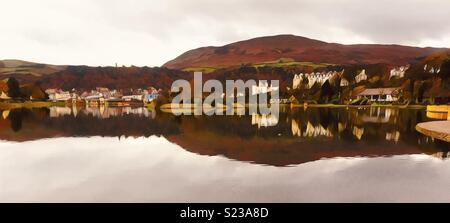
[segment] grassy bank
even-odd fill
[[[43,101],[26,101],[24,102],[0,102],[0,109],[6,109],[25,108],[39,108],[46,107],[57,106],[60,104],[58,103]]]
[[[381,104],[363,105],[356,105],[336,104],[308,104],[306,107],[309,108],[360,108],[381,107],[391,108],[408,109],[426,109],[426,106],[422,105],[406,105],[408,106],[402,105]],[[193,104],[185,104],[183,105],[181,104],[177,106],[173,107],[172,108],[171,104],[165,104],[160,107],[160,109],[165,111],[169,111],[172,109],[188,109],[186,110],[194,109],[196,106]],[[281,104],[279,105],[289,106],[293,108],[304,108],[305,106],[302,104]],[[258,105],[253,105],[245,104],[245,106],[234,104],[234,108],[244,107],[248,108],[250,106],[256,106]],[[219,107],[224,109],[227,107]]]
[[[307,107],[316,108],[346,108],[344,107],[353,108],[364,108],[377,107],[396,108],[416,109],[426,109],[426,105],[406,105],[408,106],[402,105],[382,104],[361,105],[355,105],[337,104],[308,104]],[[302,104],[293,104],[292,107],[304,107],[304,105]]]

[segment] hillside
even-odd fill
[[[66,90],[76,89],[83,90],[89,90],[94,89],[97,87],[107,87],[111,89],[130,89],[145,88],[151,86],[164,89],[170,89],[172,82],[177,79],[186,79],[188,76],[186,72],[164,68],[154,67],[156,68],[142,67],[99,67],[77,66],[69,66],[64,70],[44,77],[40,79],[41,85],[44,89],[51,88],[60,88]]]
[[[45,76],[51,74],[64,70],[66,66],[51,65],[47,64],[35,63],[26,61],[18,60],[0,60],[0,80],[3,80],[13,76],[22,82],[33,82],[40,79]]]
[[[333,64],[376,64],[381,63],[393,65],[403,65],[416,62],[423,58],[431,53],[441,50],[437,48],[424,48],[396,45],[367,44],[347,45],[320,41],[298,36],[290,35],[278,35],[272,36],[262,37],[241,41],[218,47],[204,47],[188,51],[163,65],[165,67],[173,69],[214,68],[221,68],[233,66],[238,66],[242,64],[262,64],[267,63],[282,62],[286,60],[293,62],[307,62]]]
[[[247,79],[262,80],[279,80],[281,97],[289,98],[292,94],[299,100],[312,100],[322,103],[345,103],[367,88],[399,87],[403,89],[402,102],[421,103],[447,103],[450,97],[450,49],[422,48],[393,45],[346,45],[329,43],[291,35],[256,38],[231,44],[221,47],[207,47],[189,51],[173,61],[167,63],[165,67],[100,67],[78,66],[59,66],[35,63],[17,60],[0,60],[0,81],[14,76],[22,86],[29,84],[36,85],[43,89],[52,88],[87,90],[103,87],[114,89],[144,88],[149,86],[169,90],[173,81],[179,79],[186,79],[192,81],[192,71],[200,69],[209,73],[202,79],[217,79],[224,83],[228,80]],[[302,73],[315,78],[327,76],[328,81],[319,82],[306,80],[294,88],[294,78]],[[357,76],[362,73],[368,76],[362,81],[358,81]],[[343,79],[349,83],[341,85]]]

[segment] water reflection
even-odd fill
[[[369,158],[364,157],[324,159],[284,168],[234,161],[221,156],[208,157],[187,152],[181,147],[172,143],[163,137],[145,137],[121,139],[114,137],[71,138],[55,138],[15,143],[0,141],[0,201],[5,202],[236,202],[420,202],[450,202],[447,190],[450,183],[450,161],[426,155],[404,155]]]
[[[80,112],[86,115],[91,115],[94,117],[103,119],[118,116],[129,115],[131,114],[145,117],[156,118],[156,110],[150,110],[145,107],[108,107],[104,106],[94,107],[88,107],[82,108],[74,106],[72,107],[58,107],[54,106],[49,108],[50,112],[50,117],[55,118],[63,116],[72,116],[76,117]]]
[[[326,158],[364,156],[387,156],[409,154],[430,154],[445,158],[449,148],[448,144],[431,138],[415,131],[416,123],[429,120],[424,110],[397,109],[390,108],[340,109],[320,108],[296,109],[280,109],[281,113],[278,117],[256,115],[216,116],[176,116],[141,107],[107,107],[91,108],[69,107],[53,107],[28,110],[24,109],[17,109],[1,111],[0,128],[0,139],[21,142],[46,138],[65,137],[90,137],[94,136],[113,137],[136,137],[163,136],[188,151],[209,156],[222,155],[230,159],[276,166],[289,166]]]

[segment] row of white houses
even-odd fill
[[[292,89],[298,89],[306,78],[309,81],[305,87],[308,89],[312,87],[315,83],[319,83],[321,86],[327,80],[336,75],[342,78],[339,84],[342,87],[350,85],[350,81],[343,77],[344,70],[338,72],[336,71],[322,72],[302,73],[294,75],[293,80]],[[390,70],[390,74],[389,78],[403,78],[406,72],[410,67],[410,65],[403,66],[395,67]],[[364,68],[354,77],[355,82],[358,83],[367,80],[368,77]],[[439,73],[440,68],[427,68],[427,64],[423,69],[431,73]]]

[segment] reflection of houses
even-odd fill
[[[293,136],[297,136],[300,137],[301,135],[301,130],[296,120],[294,119],[292,119],[291,124],[291,128],[292,134]]]
[[[54,118],[57,117],[66,116],[66,115],[70,116],[72,113],[72,109],[68,107],[65,107],[53,106],[49,108],[50,112],[50,117]]]
[[[8,118],[10,111],[10,110],[4,110],[2,113],[3,120],[4,118],[5,120]]]
[[[306,126],[306,131],[302,132],[298,122],[292,118],[291,125],[292,136],[305,137],[309,137],[311,138],[323,136],[321,137],[333,137],[332,133],[329,129],[325,129],[322,125],[319,124],[315,126],[310,122],[308,121],[307,125]]]
[[[398,131],[395,131],[391,132],[387,132],[386,135],[386,140],[391,141],[393,141],[398,142],[400,137],[400,132]]]
[[[362,136],[364,133],[364,128],[360,128],[356,126],[353,126],[352,133],[358,140],[361,140]]]
[[[253,113],[255,114],[252,114],[252,125],[257,125],[259,129],[262,125],[263,127],[276,126],[278,123],[278,116],[273,115],[271,114],[267,115],[263,115],[257,114]]]
[[[50,107],[50,117],[55,118],[65,116],[72,116],[76,117],[79,114],[89,115],[98,118],[104,119],[112,117],[127,115],[134,115],[148,117],[155,118],[156,114],[155,112],[150,112],[147,108],[143,107],[131,108],[133,107],[110,107],[101,105],[97,107],[86,107],[81,109],[75,106],[71,107]],[[2,113],[5,115],[5,112]]]
[[[370,101],[387,102],[391,102],[399,100],[396,96],[399,90],[399,88],[369,88],[358,94],[357,97],[359,99],[365,97],[369,99]]]
[[[369,111],[369,115],[363,115],[362,120],[364,121],[362,122],[381,123],[388,123],[391,117],[397,115],[397,110],[387,108],[375,107],[371,107]]]
[[[72,94],[71,96],[70,92],[61,90],[62,89],[47,89],[45,92],[47,93],[50,101],[55,101],[53,102],[60,101],[67,101],[72,99]]]
[[[338,132],[340,133],[344,131],[345,131],[345,130],[347,127],[347,123],[345,122],[343,123],[339,122],[338,125]]]
[[[355,75],[355,79],[356,83],[358,83],[364,80],[367,80],[367,76],[365,72],[365,69],[363,69],[356,77]]]
[[[332,132],[328,129],[326,129],[321,125],[320,124],[316,126],[313,125],[309,122],[308,121],[305,132],[303,134],[304,137],[316,137],[320,136],[331,137],[333,136]]]

